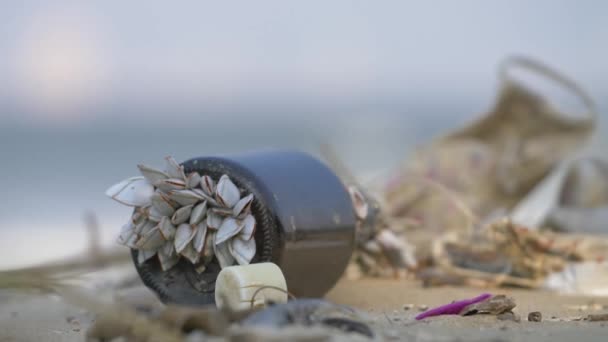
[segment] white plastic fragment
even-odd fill
[[[219,274],[216,281],[215,299],[216,305],[220,308],[226,308],[232,311],[240,311],[262,306],[269,302],[280,303],[285,303],[288,299],[287,284],[281,269],[276,265],[272,263],[259,263],[248,265],[224,267]]]

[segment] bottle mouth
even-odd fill
[[[196,172],[200,175],[208,176],[217,182],[222,176],[227,175],[240,192],[253,195],[249,210],[256,222],[255,230],[252,238],[255,242],[256,251],[250,263],[276,261],[279,254],[279,238],[276,219],[266,200],[266,191],[260,183],[255,181],[255,176],[237,164],[224,159],[208,157],[190,159],[181,164],[186,175]],[[204,270],[197,269],[197,265],[182,257],[171,269],[163,270],[158,258],[152,258],[142,263],[138,262],[139,251],[132,248],[132,256],[138,272],[146,285],[156,291],[162,301],[167,302],[189,304],[214,304],[215,281],[222,268],[216,255],[204,265]]]

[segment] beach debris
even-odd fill
[[[473,304],[481,302],[486,300],[492,297],[492,295],[488,293],[485,293],[470,299],[466,299],[457,301],[431,309],[420,314],[415,317],[416,320],[421,320],[428,317],[443,315],[459,315],[464,309]]]
[[[265,309],[253,313],[241,321],[241,325],[247,327],[256,327],[279,328],[295,325],[306,326],[319,326],[328,327],[350,333],[355,333],[372,338],[374,333],[369,325],[365,323],[361,313],[347,306],[339,305],[320,299],[297,299],[282,304],[278,304],[270,306]]]
[[[243,196],[242,192],[227,175],[222,175],[217,182],[209,175],[201,175],[196,172],[186,174],[183,166],[179,165],[172,157],[167,157],[165,171],[145,165],[137,165],[143,177],[130,178],[111,187],[105,192],[109,197],[125,205],[135,207],[130,221],[124,225],[117,242],[138,251],[138,262],[142,264],[156,255],[163,271],[167,271],[177,264],[180,258],[188,259],[199,270],[204,271],[215,255],[223,268],[235,264],[245,265],[250,263],[257,251],[254,236],[256,221],[250,210],[255,197],[251,193]],[[209,236],[214,237],[210,242]]]
[[[520,315],[511,311],[509,311],[495,315],[498,320],[505,321],[512,321],[517,323],[521,322],[521,318]]]
[[[587,316],[587,320],[592,322],[603,321],[608,321],[608,313],[605,313],[601,314],[590,314]]]
[[[460,313],[460,315],[465,316],[480,314],[498,315],[510,312],[515,308],[516,304],[513,298],[502,295],[495,295],[480,301],[471,304],[465,307]]]
[[[219,309],[226,309],[234,312],[264,307],[269,303],[279,304],[287,302],[288,296],[286,281],[280,268],[273,263],[256,263],[256,264],[237,266],[231,266],[223,268],[218,275],[215,284],[215,302]]]
[[[414,309],[414,304],[404,304],[403,307],[402,307],[404,311],[406,311]]]
[[[569,263],[562,269],[548,275],[543,284],[544,287],[565,294],[576,294],[594,296],[608,296],[608,262],[601,258],[600,261],[593,260],[576,263]]]
[[[539,311],[533,311],[528,314],[528,321],[533,322],[541,322],[542,320],[542,313]]]

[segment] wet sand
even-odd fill
[[[371,324],[386,339],[412,341],[572,341],[605,341],[608,334],[608,322],[575,321],[594,313],[608,312],[608,298],[594,298],[579,296],[561,296],[551,292],[516,289],[484,289],[447,287],[424,289],[413,281],[397,280],[366,279],[362,280],[342,280],[326,297],[332,301],[353,306],[368,313]],[[83,310],[64,303],[60,298],[36,295],[17,295],[0,292],[0,341],[83,341],[87,329],[94,320],[94,315]],[[521,316],[522,322],[502,321],[493,316],[447,316],[430,318],[422,321],[415,321],[414,316],[420,312],[419,306],[434,306],[460,299],[473,297],[483,292],[513,296],[518,306],[513,310]],[[525,321],[530,311],[542,311],[543,322],[537,323]]]

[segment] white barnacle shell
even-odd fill
[[[170,199],[166,195],[159,191],[158,191],[151,197],[151,204],[158,212],[164,216],[171,216],[175,211],[175,209],[171,203]]]
[[[136,207],[144,207],[150,205],[151,198],[154,193],[154,187],[143,177],[132,177],[112,186],[106,191],[106,195],[124,205]]]
[[[240,222],[243,227],[239,233],[239,237],[245,240],[250,240],[253,236],[255,231],[256,225],[256,221],[253,215],[248,215]]]
[[[360,220],[364,220],[368,215],[369,211],[369,207],[365,198],[363,194],[357,188],[353,186],[349,186],[348,189],[356,216]]]
[[[226,243],[216,244],[214,241],[213,246],[214,253],[219,263],[221,268],[224,268],[233,265],[235,260],[231,253],[230,254],[228,243]]]
[[[168,241],[172,240],[175,236],[176,231],[176,227],[172,224],[170,219],[167,217],[163,217],[159,223],[159,227],[160,231],[164,238]]]
[[[200,254],[196,251],[192,245],[193,244],[188,244],[181,252],[180,254],[194,264],[197,263],[200,257]]]
[[[158,258],[161,266],[162,271],[166,271],[170,269],[177,264],[179,260],[179,256],[172,251],[168,252],[167,252],[164,247],[163,249],[159,250],[157,254],[158,254]]]
[[[208,231],[206,222],[202,221],[204,222],[199,223],[196,228],[196,232],[192,242],[194,249],[200,254],[205,246],[207,232]]]
[[[239,217],[248,213],[249,213],[250,209],[253,199],[253,194],[249,194],[238,201],[235,205],[232,213],[235,217]]]
[[[182,205],[189,205],[194,204],[204,199],[204,198],[195,192],[191,190],[177,190],[169,192],[169,198],[174,201]]]
[[[193,207],[192,205],[188,205],[180,208],[176,210],[171,219],[171,223],[175,225],[177,225],[181,224],[185,222],[189,219]]]
[[[158,227],[154,227],[154,228],[142,235],[136,244],[137,248],[141,250],[155,251],[156,250],[163,245],[164,242],[166,241],[162,235]]]
[[[155,185],[162,191],[167,192],[177,190],[184,190],[186,187],[185,181],[175,178],[168,178],[170,179],[165,179],[158,181]]]
[[[180,179],[185,181],[186,179],[186,175],[185,177],[183,166],[179,165],[179,163],[177,163],[173,157],[169,156],[168,155],[165,159],[166,163],[166,169],[167,175],[168,173],[170,177]]]
[[[181,253],[186,247],[194,237],[196,232],[194,228],[190,225],[185,223],[181,223],[177,228],[174,241],[175,249],[176,253]]]
[[[196,188],[199,184],[201,180],[201,176],[196,172],[192,172],[187,176],[185,181],[186,183],[186,187],[190,189]]]
[[[133,235],[137,236],[136,232],[135,231],[135,225],[130,222],[122,226],[122,228],[120,234],[117,239],[117,243],[124,245],[127,245],[128,241],[130,241]]]
[[[151,251],[147,250],[139,250],[138,253],[138,262],[140,265],[152,257],[158,253],[154,250]]]
[[[208,202],[204,201],[195,206],[192,210],[189,223],[192,224],[197,224],[201,222],[204,218],[207,212],[207,203]]]
[[[237,262],[241,265],[245,265],[249,264],[255,255],[256,251],[256,244],[253,239],[249,240],[244,240],[239,238],[235,238],[228,242],[229,246],[229,250],[231,254]]]
[[[208,211],[207,216],[207,225],[209,229],[218,230],[221,225],[223,221],[223,218],[219,215],[212,211]]]
[[[210,176],[206,175],[205,175],[203,176],[202,176],[200,181],[202,190],[209,196],[213,196],[216,190],[216,186],[214,181]]]
[[[143,164],[139,164],[137,168],[141,171],[140,172],[150,184],[154,185],[158,183],[160,181],[169,178],[168,174],[162,171],[149,166]]]
[[[227,175],[222,175],[217,185],[216,192],[216,197],[219,204],[225,207],[231,208],[239,201],[240,197],[240,191]]]
[[[216,244],[220,244],[228,240],[238,234],[243,227],[243,226],[238,223],[236,219],[229,217],[224,220],[218,230],[215,241]]]

